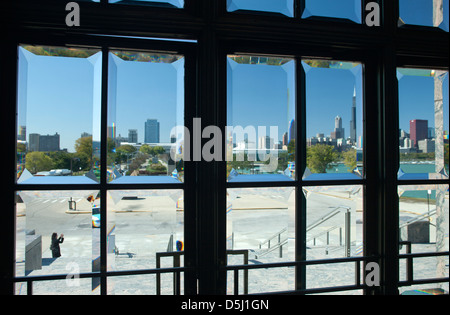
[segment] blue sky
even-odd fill
[[[58,132],[61,136],[61,147],[72,151],[75,140],[79,138],[82,132],[97,133],[99,126],[99,69],[100,53],[88,59],[60,57],[35,56],[21,48],[19,63],[19,125],[26,125],[27,133],[52,134]],[[118,63],[115,114],[117,133],[127,138],[129,129],[138,129],[138,141],[144,141],[144,124],[147,118],[157,118],[161,124],[161,142],[168,142],[171,128],[183,121],[182,99],[184,91],[182,90],[183,68],[182,60],[172,64],[122,61]],[[289,122],[294,116],[294,69],[293,61],[283,66],[251,65],[239,65],[230,71],[232,78],[230,87],[232,94],[228,104],[231,111],[229,125],[279,126],[278,140],[282,140],[282,134],[288,130]],[[307,71],[307,137],[322,133],[329,135],[334,127],[334,118],[338,115],[342,117],[346,135],[351,134],[349,128],[353,89],[357,85],[358,103],[361,97],[360,76],[349,70],[321,69],[314,68]],[[428,119],[430,126],[434,126],[433,91],[433,79],[428,77],[404,77],[400,81],[400,128],[409,131],[409,119]],[[423,12],[430,12],[430,0],[417,0],[409,2],[400,2],[403,16],[417,15],[419,11],[418,2],[422,4]],[[255,8],[272,9],[284,1],[277,0],[259,0],[247,2]],[[350,0],[333,9],[337,15],[342,14],[344,9],[351,11],[355,8],[355,0]],[[362,114],[360,109],[357,114],[358,135],[361,135]],[[306,2],[312,12],[320,12],[311,4],[327,1]],[[448,75],[444,89],[448,105]],[[448,106],[446,110],[445,130],[448,130]],[[414,11],[405,10],[406,5],[410,5]],[[244,3],[234,0],[235,4]],[[448,10],[445,16],[448,22]],[[448,0],[443,5],[448,7]]]
[[[362,9],[360,0],[305,0],[305,10],[302,16],[304,18],[315,16],[344,18],[349,19],[357,23],[364,22],[361,13]],[[399,0],[400,12],[400,16],[406,24],[433,26],[433,0]],[[227,0],[227,6],[229,11],[244,10],[249,10],[275,12],[283,14],[293,18],[293,0]],[[443,0],[444,21],[441,27],[448,32],[449,29],[449,22],[448,18],[449,6],[449,0]]]
[[[228,63],[228,120],[227,125],[232,126],[241,126],[244,128],[248,126],[254,126],[256,131],[258,126],[266,126],[266,135],[269,135],[269,131],[270,126],[278,126],[278,141],[281,141],[284,133],[288,131],[288,127],[291,120],[295,118],[295,106],[294,99],[295,95],[294,86],[295,60],[290,61],[282,66],[239,64],[229,58]]]
[[[86,59],[77,58],[55,57],[37,56],[20,47],[19,62],[19,113],[18,122],[19,126],[25,125],[27,134],[36,133],[44,135],[60,133],[61,147],[72,151],[75,140],[79,138],[82,132],[93,133],[93,112],[94,86],[93,82],[94,68],[90,61]]]
[[[177,81],[183,79],[184,73],[184,60],[183,58],[171,64],[165,63],[157,63],[130,61],[124,61],[114,56],[114,61],[117,65],[116,110],[116,120],[117,130],[116,134],[124,137],[128,137],[128,129],[138,129],[138,141],[143,142],[145,134],[144,127],[146,119],[157,119],[160,123],[160,142],[170,142],[170,132],[172,128],[178,125],[184,125],[183,117],[184,113],[184,103],[183,99],[184,91],[182,82]],[[112,103],[110,109],[114,108]]]
[[[434,77],[417,75],[403,75],[399,71],[397,76],[399,84],[399,118],[400,128],[408,132],[410,128],[410,120],[419,119],[428,120],[428,127],[435,127],[434,94]],[[444,130],[449,131],[449,84],[448,72],[443,81],[444,116]],[[423,71],[417,71],[418,75]]]
[[[94,100],[95,89],[93,84],[95,71],[93,63],[86,59],[75,58],[35,56],[21,48],[21,59],[26,53],[28,62],[27,70],[26,117],[22,106],[19,106],[19,125],[27,125],[27,133],[53,134],[57,131],[61,136],[61,147],[73,152],[73,145],[83,132],[93,133],[95,128],[100,126],[93,113],[99,114],[99,102]],[[142,142],[144,138],[144,124],[147,118],[157,118],[161,124],[161,142],[169,142],[170,130],[177,124],[181,125],[183,114],[181,98],[183,94],[179,81],[182,76],[182,59],[173,64],[137,62],[118,60],[117,65],[117,81],[115,115],[117,133],[127,138],[129,129],[138,129],[138,140]],[[294,118],[294,83],[295,63],[291,61],[281,66],[237,64],[230,60],[228,64],[235,63],[228,67],[229,83],[229,126],[267,126],[267,134],[270,126],[279,126],[278,141],[282,140],[283,133],[288,131],[289,122]],[[337,115],[342,118],[346,136],[350,136],[350,122],[354,88],[357,93],[357,134],[361,135],[362,120],[361,101],[362,67],[358,66],[350,70],[317,68],[312,68],[304,64],[306,72],[306,93],[307,137],[315,136],[318,132],[330,135],[334,127],[334,119]],[[400,128],[409,131],[409,119],[428,119],[430,127],[434,126],[434,78],[430,77],[400,75],[399,86],[400,116]],[[444,82],[444,101],[448,104],[448,74]],[[448,105],[446,109],[445,130],[448,130]],[[100,53],[91,57],[100,61]],[[19,96],[19,102],[23,102],[23,96]],[[24,65],[19,69],[24,72]]]

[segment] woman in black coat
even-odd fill
[[[61,256],[60,248],[59,244],[63,243],[64,239],[64,234],[60,234],[62,235],[58,238],[57,233],[53,233],[52,236],[51,240],[51,244],[50,248],[52,252],[52,256],[53,258],[57,258]]]

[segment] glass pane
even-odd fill
[[[108,280],[108,295],[176,295],[177,289],[182,296],[184,293],[184,275],[182,272],[177,279],[172,273],[162,273],[158,281],[158,275],[154,274],[147,275],[131,276],[109,277]],[[159,293],[156,284],[159,281],[160,285]]]
[[[172,159],[173,155],[171,149],[181,150],[183,143],[183,139],[177,139],[176,126],[184,126],[184,60],[183,56],[168,54],[145,53],[125,51],[112,51],[109,56],[109,85],[108,108],[108,164],[109,180],[113,183],[148,183],[153,182],[176,183],[183,181],[184,177],[183,159],[176,156]]]
[[[267,180],[280,181],[290,181],[295,179],[295,153],[296,123],[295,119],[296,95],[295,60],[291,58],[229,55],[227,59],[228,88],[227,111],[227,140],[226,147],[227,173],[229,181],[263,181]]]
[[[183,266],[184,221],[183,190],[145,190],[143,191],[109,191],[108,196],[108,246],[109,250],[108,265],[108,270],[130,270],[177,267]]]
[[[61,274],[74,274],[99,271],[100,241],[100,231],[98,227],[99,213],[99,204],[98,191],[21,191],[17,193],[16,246],[16,276],[31,276]],[[42,293],[53,293],[54,288],[50,282],[41,282]],[[91,292],[98,290],[98,279],[92,279]]]
[[[179,283],[179,291],[182,296],[184,291],[183,273],[180,273],[179,280],[171,273],[163,273],[160,277],[160,289],[159,293],[155,285],[158,280],[158,275],[154,274],[134,276],[130,276],[108,277],[108,295],[175,295],[174,286],[174,278],[177,287]]]
[[[62,280],[40,281],[33,281],[32,287],[33,295],[67,296],[74,295],[100,295],[100,290],[92,291],[91,287],[92,285],[92,279],[88,278],[84,278],[74,277],[73,274],[70,278]],[[27,295],[27,282],[17,283],[16,288],[15,295]],[[72,271],[76,270],[76,267],[70,264],[66,273]]]
[[[448,71],[399,68],[397,74],[399,89],[399,116],[400,166],[398,175],[399,179],[414,179],[447,178],[449,161],[448,145],[449,119],[449,99],[448,95],[449,87]]]
[[[228,265],[253,264],[295,261],[295,199],[294,188],[263,188],[227,189],[228,198],[227,221],[227,235]],[[277,291],[290,290],[294,289],[294,268],[276,268],[269,271],[264,269],[252,270],[248,282],[248,293],[270,292],[270,287]],[[233,278],[228,278],[228,291],[233,290]],[[244,279],[240,279],[239,283],[243,284]]]
[[[438,295],[447,294],[448,290],[447,288],[447,291],[445,291],[436,287],[436,284],[432,283],[428,284],[422,285],[404,286],[406,287],[399,287],[399,293],[402,295]]]
[[[400,11],[399,26],[406,25],[404,24],[436,27],[449,32],[449,0],[399,0],[399,7]]]
[[[362,86],[363,80],[363,64],[346,62],[323,60],[303,60],[302,64],[306,75],[306,102],[307,168],[303,175],[303,179],[310,180],[337,179],[337,180],[362,178],[364,173],[363,154],[364,150],[363,143],[363,90]]]
[[[306,18],[314,16],[327,17],[347,19],[357,23],[361,23],[361,0],[341,0],[337,1],[333,0],[305,0],[305,8],[302,15],[302,18]]]
[[[398,188],[399,198],[399,208],[400,212],[399,216],[400,240],[402,242],[400,248],[400,254],[404,254],[409,252],[413,253],[442,252],[449,251],[449,198],[448,185],[415,185],[409,186],[403,185]],[[435,278],[448,277],[448,268],[449,260],[448,256],[418,258],[414,258],[413,261],[414,280],[429,278]],[[400,280],[407,280],[407,259],[400,259]],[[444,289],[448,292],[448,282],[445,284],[435,284],[434,288],[439,288]]]
[[[355,262],[348,262],[344,263],[325,264],[313,265],[308,265],[306,268],[306,289],[326,288],[338,286],[350,286],[355,285],[355,268],[357,267]],[[326,293],[326,295],[361,295],[364,293],[360,290],[350,290],[352,291],[339,292],[333,293],[335,292]],[[363,270],[360,265],[360,271],[363,275]],[[362,284],[362,279],[360,279],[360,280]]]
[[[363,243],[363,207],[362,186],[330,186],[324,187],[305,187],[303,190],[306,200],[307,210],[307,259],[311,260],[358,256],[362,255]]]
[[[101,52],[97,50],[57,47],[21,45],[18,49],[18,91],[17,105],[18,109],[17,152],[17,175],[19,184],[97,183],[99,172],[100,144],[101,77]]]
[[[109,3],[127,4],[136,5],[146,5],[159,6],[168,7],[183,8],[184,6],[184,0],[109,0]]]
[[[286,16],[290,17],[294,17],[294,0],[227,0],[227,10],[230,12],[241,10],[246,10],[267,12],[280,13]]]

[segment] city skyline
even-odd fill
[[[24,48],[19,48],[18,135],[23,138],[23,133],[53,134],[57,131],[61,136],[60,147],[74,153],[74,144],[82,132],[88,132],[99,140],[100,120],[99,104],[101,52],[97,52],[87,58],[74,58],[36,55]],[[183,58],[171,63],[125,61],[114,55],[113,59],[117,66],[116,105],[109,108],[115,112],[115,135],[127,136],[129,129],[136,129],[139,135],[145,135],[143,120],[150,117],[158,119],[161,125],[160,142],[170,142],[170,131],[173,127],[184,123],[184,62]],[[295,100],[301,96],[295,96],[294,60],[281,66],[259,65],[235,65],[230,69],[232,76],[229,86],[232,91],[229,99],[227,124],[234,126],[278,126],[279,133],[277,141],[282,141],[284,133],[289,131],[289,125],[295,117]],[[306,125],[307,139],[319,133],[329,134],[331,121],[337,116],[342,117],[344,129],[351,128],[354,95],[356,90],[356,126],[357,140],[362,134],[363,113],[362,76],[362,65],[349,69],[313,68],[302,62],[306,73]],[[398,74],[399,88],[400,129],[409,130],[409,121],[413,119],[429,120],[429,127],[434,128],[434,77]],[[448,72],[444,78],[444,130],[448,132]]]

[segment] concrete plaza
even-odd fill
[[[21,198],[27,201],[18,204],[17,231],[17,275],[43,275],[92,272],[92,260],[99,256],[99,228],[92,228],[91,205],[81,193],[75,198],[69,193],[60,192],[54,195],[49,194],[32,198]],[[111,252],[108,256],[108,270],[135,270],[156,268],[156,253],[175,250],[175,242],[183,239],[184,214],[181,194],[160,193],[162,194],[124,192],[121,196],[110,196],[108,200],[108,228]],[[249,264],[256,264],[293,261],[295,244],[295,194],[292,188],[257,188],[253,189],[229,189],[229,200],[232,210],[227,216],[227,249],[248,250]],[[348,246],[351,256],[362,256],[362,243],[363,213],[360,187],[353,186],[334,189],[325,187],[319,190],[308,189],[306,203],[307,226],[312,227],[307,233],[307,260],[346,257]],[[315,288],[355,284],[355,263],[340,263],[311,266],[307,267],[306,288]],[[293,289],[295,269],[291,267],[249,270],[248,285],[249,293],[284,291]],[[112,294],[156,294],[156,275],[151,275],[108,277],[108,292]],[[92,279],[77,279],[34,283],[33,294],[99,294],[99,289],[92,290]],[[42,270],[25,271],[25,235],[26,230],[35,230],[36,235],[42,235]],[[414,278],[421,279],[436,277],[436,258],[422,258],[414,260]],[[400,216],[417,216],[428,212],[427,202],[409,200],[400,202]],[[50,238],[52,232],[63,233],[66,238],[61,246],[62,258],[51,259]],[[435,252],[436,229],[430,225],[430,244],[413,244],[413,252]],[[173,274],[166,274],[161,277],[161,293],[173,294]],[[227,264],[243,264],[243,255],[230,256]],[[404,259],[400,263],[400,280],[406,280],[406,267]],[[233,294],[233,272],[228,272],[228,293]],[[448,193],[445,200],[447,236],[445,240],[448,251]],[[15,286],[18,294],[26,294],[26,284],[19,284]],[[77,211],[71,211],[67,203],[71,199],[77,202]],[[164,258],[161,267],[172,267],[172,258]],[[243,292],[243,282],[241,278],[239,292]],[[448,277],[448,257],[446,257],[446,273]],[[269,238],[273,249],[267,250]],[[344,294],[358,294],[362,292],[350,291]],[[350,225],[346,226],[346,218],[350,218]],[[439,284],[426,286],[435,289]],[[350,243],[345,242],[348,232]],[[442,287],[448,291],[448,283]],[[435,222],[435,218],[431,216],[431,223]],[[404,247],[399,253],[406,252]]]

